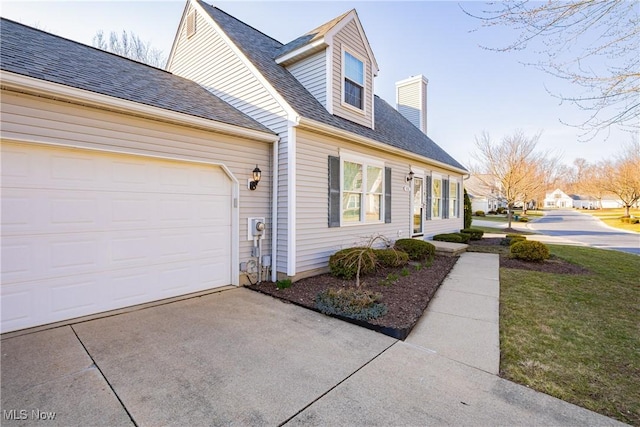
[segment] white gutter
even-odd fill
[[[272,224],[271,240],[272,238],[271,261],[271,282],[277,282],[277,252],[278,244],[277,246],[278,230],[278,200],[279,166],[278,158],[279,148],[279,139],[273,143],[272,181],[272,206],[271,210]]]
[[[458,168],[442,162],[433,159],[382,143],[378,141],[347,131],[310,119],[301,116],[299,126],[305,128],[320,131],[330,135],[341,137],[350,141],[376,148],[384,151],[413,159],[417,158],[427,163],[433,164],[448,170],[456,171],[463,175],[469,173],[467,170]]]
[[[194,116],[165,109],[118,98],[60,84],[46,81],[6,71],[0,69],[0,84],[2,88],[43,97],[129,114],[162,121],[199,128],[233,136],[242,137],[262,142],[275,143],[280,137],[269,132],[254,130],[209,119]]]
[[[275,59],[276,64],[280,64],[285,63],[290,60],[302,55],[308,52],[313,51],[321,47],[326,47],[327,45],[324,38],[322,38],[311,43],[303,45],[303,46],[292,51],[284,55],[280,56]]]

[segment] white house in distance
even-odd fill
[[[551,192],[545,194],[545,198],[543,203],[545,208],[574,208],[574,199],[559,189],[557,189]]]
[[[506,203],[501,191],[499,183],[490,176],[491,175],[472,175],[464,181],[464,186],[469,196],[472,206],[472,212],[481,211],[485,212],[494,211],[501,207],[506,207]]]
[[[3,19],[1,27],[2,187],[2,333],[153,301],[247,282],[246,266],[257,262],[268,279],[287,277],[294,280],[327,271],[328,256],[371,235],[424,239],[463,228],[461,185],[467,170],[426,135],[426,78],[418,76],[398,84],[397,106],[407,117],[373,93],[378,64],[356,11],[351,10],[288,43],[281,43],[219,9],[198,0],[187,0],[165,71]]]
[[[606,209],[619,208],[625,207],[621,200],[611,196],[606,196],[601,199],[597,199],[593,197],[577,195],[568,195],[559,189],[557,189],[552,192],[547,192],[543,203],[545,208],[565,208],[588,209],[598,209],[602,208]]]

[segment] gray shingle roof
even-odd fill
[[[147,105],[255,130],[270,132],[266,127],[227,104],[194,82],[153,67],[29,27],[3,18],[0,27],[0,69],[7,71],[39,79]]]
[[[350,10],[320,26],[312,30],[281,47],[278,51],[277,56],[281,56],[292,51],[321,38],[325,36],[327,32],[352,11]]]
[[[381,142],[390,146],[426,157],[459,169],[465,168],[381,98],[375,95],[375,130],[331,114],[310,94],[286,68],[275,63],[275,58],[283,53],[283,44],[215,7],[198,0],[203,8],[269,82],[285,99],[297,113],[304,117]]]

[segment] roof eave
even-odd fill
[[[275,60],[276,64],[286,66],[291,64],[312,54],[320,51],[324,49],[328,46],[323,36],[323,38],[317,40],[310,43],[304,45],[292,51],[280,56],[276,57]]]
[[[271,143],[276,142],[280,137],[270,132],[255,130],[210,119],[190,115],[97,93],[35,78],[4,70],[0,70],[0,86],[4,89],[80,104],[113,111],[125,113],[176,124],[199,128],[238,137],[242,137],[257,141]]]
[[[415,159],[452,171],[457,172],[463,175],[469,174],[467,170],[458,168],[443,162],[386,144],[376,140],[369,138],[313,120],[305,117],[301,117],[298,126],[304,129],[318,131],[343,138],[356,143],[379,149],[386,152],[402,156],[411,159]]]

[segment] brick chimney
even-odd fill
[[[428,80],[422,75],[417,75],[396,83],[396,106],[398,111],[425,134],[427,133],[427,88]]]

